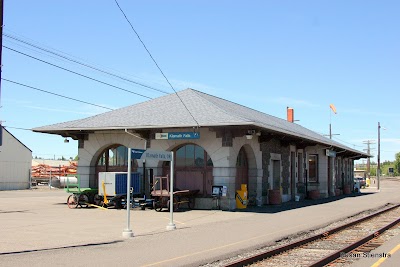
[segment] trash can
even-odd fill
[[[247,184],[241,184],[241,190],[237,190],[235,195],[236,201],[236,208],[239,209],[243,209],[247,208],[247,199],[248,197]]]
[[[268,196],[269,204],[274,205],[280,205],[282,202],[281,194],[281,190],[280,189],[277,189],[273,190],[268,190]]]

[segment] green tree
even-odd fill
[[[372,167],[370,169],[370,176],[376,176],[376,173],[377,169]]]
[[[400,152],[399,152],[395,154],[395,155],[394,171],[396,175],[400,173]]]

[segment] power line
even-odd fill
[[[47,45],[34,40],[9,29],[8,28],[7,32],[20,39],[26,41],[35,45],[65,56],[76,60],[82,62],[88,62],[88,60],[84,58],[80,58],[68,53]],[[97,68],[102,69],[115,74],[121,73],[120,76],[126,77],[133,77],[134,82],[136,79],[144,81],[139,83],[147,85],[148,80],[138,76],[134,75],[131,73],[127,74],[118,70],[103,66],[99,65],[95,65],[94,63],[89,63],[93,66],[97,66]],[[25,46],[21,43],[9,39],[8,41],[13,41],[12,44],[18,45],[26,49],[28,49],[37,53],[51,57],[57,60],[57,57],[40,51],[31,47]],[[164,87],[166,83],[162,83],[155,81],[152,78],[152,82],[157,83],[157,86]],[[63,62],[67,62],[64,59]],[[168,90],[166,93],[169,94]],[[156,87],[159,89],[161,88]],[[58,59],[61,60],[61,58]],[[150,86],[153,87],[155,86]]]
[[[52,66],[66,71],[77,75],[91,80],[117,89],[120,90],[134,94],[148,99],[152,99],[153,98],[134,92],[117,86],[98,80],[93,78],[79,73],[62,67],[46,61],[40,59],[24,53],[6,46],[3,46],[3,47],[12,51],[23,55],[41,62]]]
[[[33,47],[42,51],[46,52],[64,59],[69,61],[83,66],[97,71],[120,79],[140,86],[166,94],[168,94],[168,92],[149,86],[126,78],[112,73],[90,65],[68,57],[50,50],[20,39],[14,36],[8,34],[4,34],[5,37],[15,40],[22,43]]]
[[[4,125],[1,125],[5,128],[16,129],[20,130],[33,131],[30,129],[17,127],[13,127]]]
[[[352,143],[348,142],[345,141],[336,137],[333,138],[336,139],[344,143],[351,145],[355,147],[364,147],[360,145],[356,145]]]
[[[19,85],[25,87],[39,91],[49,94],[64,98],[78,102],[94,106],[110,110],[114,110],[113,109],[103,106],[95,104],[77,99],[70,97],[65,96],[55,93],[41,89],[35,87],[20,83],[10,80],[3,78],[0,79],[2,80]]]
[[[120,6],[117,0],[115,0],[115,2],[121,12],[124,16],[126,20],[129,24],[131,28],[136,35],[139,40],[140,41],[152,60],[167,82],[178,97],[195,122],[196,122],[198,128],[199,126],[200,128],[199,124],[190,111],[176,91],[156,61],[144,43],[130,21],[127,17],[125,13]]]

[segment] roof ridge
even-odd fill
[[[213,98],[217,98],[223,101],[229,102],[236,105],[240,106],[246,109],[251,110],[260,114],[275,118],[282,121],[287,122],[287,120],[280,118],[280,117],[269,114],[266,113],[255,109],[250,107],[245,106],[242,104],[234,102],[230,100],[224,99],[220,97],[208,94],[204,92],[202,92],[198,90],[190,88],[187,88],[200,93],[207,95]],[[295,124],[300,126],[304,128],[306,128],[305,127],[298,124]],[[251,121],[256,122],[255,120],[251,120]],[[212,104],[216,106],[215,104],[211,102]],[[209,103],[210,101],[206,99]],[[239,117],[241,116],[236,116]]]
[[[200,94],[206,95],[212,98],[216,98],[230,103],[236,105],[240,106],[248,110],[250,110],[264,116],[277,119],[286,124],[291,123],[291,125],[299,127],[305,130],[313,133],[316,134],[321,137],[321,140],[330,141],[332,144],[332,140],[322,135],[311,129],[307,128],[302,125],[294,123],[289,122],[286,120],[282,118],[257,110],[229,100],[216,96],[205,93],[195,89],[189,88],[187,88],[194,91],[195,93]],[[229,116],[234,116],[238,118],[245,119],[245,120],[250,122],[259,123],[270,126],[274,126],[259,120],[250,120],[241,116],[235,115],[237,114],[233,115],[220,107],[209,100],[203,97],[202,98],[227,114],[231,115]],[[282,127],[276,126],[274,127],[276,127],[284,131],[286,131],[295,135],[296,135],[296,131],[290,129],[286,129]],[[307,133],[307,137],[309,137],[308,135]]]
[[[217,98],[223,101],[227,101],[233,104],[240,105],[237,103],[227,100],[220,98],[221,97],[211,95],[195,89],[189,88],[182,91],[190,90],[194,91],[194,93],[212,105],[226,114],[230,116],[238,118],[244,120],[248,122],[255,122],[254,120],[250,120],[247,118],[237,115],[236,113],[233,115],[227,111],[228,110],[222,108],[208,99],[200,95],[201,94],[209,96],[213,98]],[[242,105],[240,106],[244,107],[246,107]]]

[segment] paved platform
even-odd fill
[[[122,232],[126,226],[126,210],[106,209],[69,209],[65,205],[68,194],[61,190],[51,190],[45,189],[17,191],[0,191],[0,266],[68,266],[72,264],[78,266],[101,266],[125,264],[132,266],[196,266],[239,254],[238,252],[260,247],[292,234],[317,228],[361,212],[365,210],[380,207],[388,203],[400,203],[400,180],[382,180],[380,193],[376,188],[363,189],[361,195],[312,201],[293,202],[278,206],[259,207],[237,212],[209,210],[180,211],[173,214],[177,230],[167,231],[166,227],[169,222],[169,212],[158,212],[148,209],[144,210],[136,209],[131,211],[131,228],[135,236],[130,239],[122,239]]]

